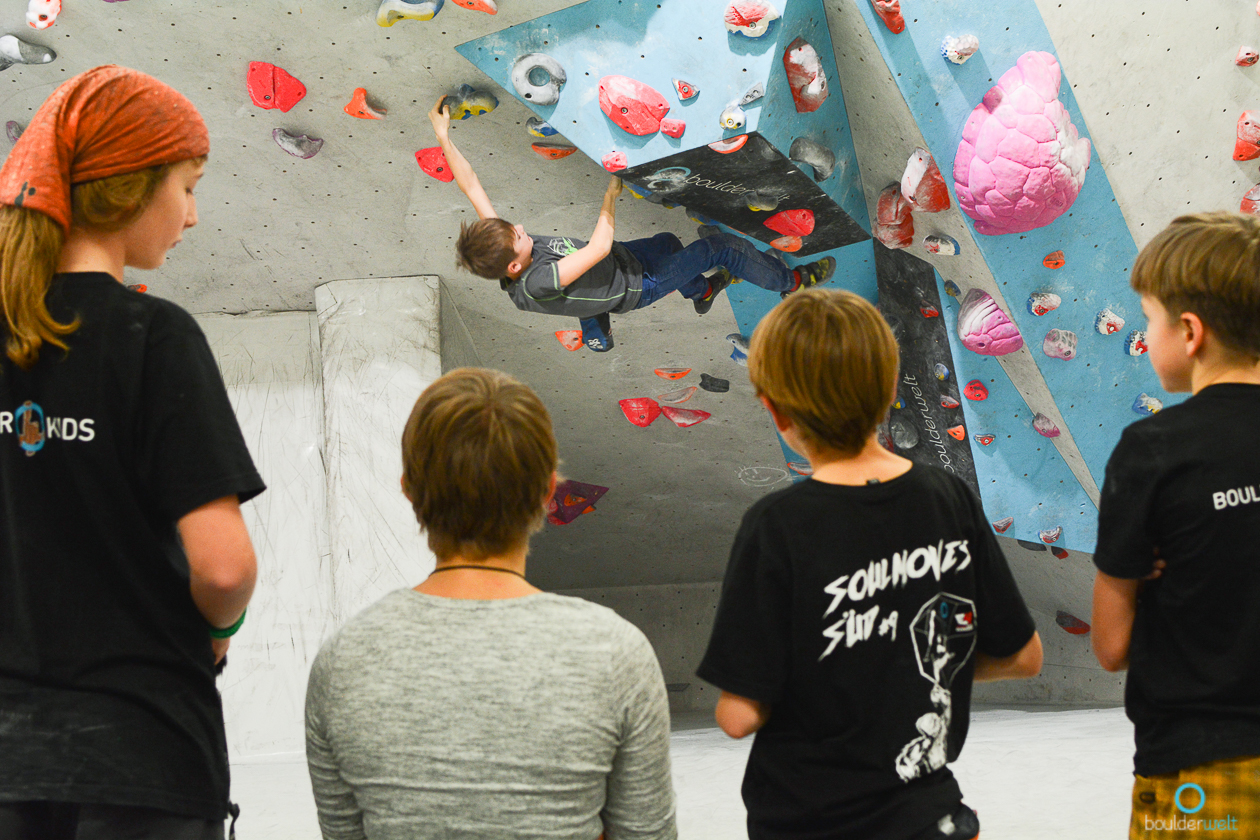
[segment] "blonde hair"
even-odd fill
[[[855,456],[874,432],[895,399],[900,352],[890,328],[872,304],[854,293],[839,290],[811,289],[792,294],[765,317],[755,329],[749,350],[748,371],[758,395],[764,397],[795,425],[804,442],[817,450]]]
[[[551,478],[557,468],[557,449],[548,412],[539,397],[527,386],[504,373],[480,368],[458,368],[435,381],[419,396],[402,434],[403,484],[419,524],[427,531],[428,545],[440,561],[456,555],[473,561],[504,554],[519,547],[543,525]]]
[[[1156,298],[1174,320],[1186,311],[1197,315],[1227,349],[1255,361],[1260,360],[1260,218],[1231,212],[1211,212],[1178,217],[1143,248],[1133,266],[1130,283],[1135,292]]]
[[[3,311],[6,331],[5,351],[8,358],[23,369],[29,369],[37,362],[41,347],[46,343],[67,351],[68,346],[62,337],[76,331],[80,320],[62,324],[52,317],[45,300],[64,245],[65,234],[60,226],[48,216],[33,209],[0,205],[0,307]],[[71,189],[73,226],[106,232],[118,231],[132,223],[150,204],[158,188],[176,164],[168,164],[73,185]]]
[[[463,223],[456,244],[456,259],[459,267],[475,275],[490,279],[498,279],[506,275],[508,266],[514,259],[515,230],[512,224],[500,218],[478,219],[470,225]]]

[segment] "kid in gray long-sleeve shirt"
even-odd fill
[[[676,836],[669,758],[669,715],[661,672],[651,646],[639,630],[603,606],[549,593],[503,600],[460,600],[400,589],[361,613],[325,644],[313,664],[306,701],[308,763],[325,838],[443,838],[582,838],[673,840]]]

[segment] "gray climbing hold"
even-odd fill
[[[56,52],[47,47],[23,41],[10,34],[0,36],[0,70],[6,69],[14,64],[44,64],[52,62],[56,57]]]
[[[511,82],[520,96],[535,105],[550,105],[558,101],[561,89],[567,80],[564,69],[554,58],[542,53],[530,53],[517,60],[511,71]]]
[[[742,353],[747,354],[749,347],[749,339],[738,333],[727,334],[726,339],[732,343],[735,349]]]
[[[273,139],[279,147],[292,156],[307,160],[317,155],[324,143],[323,139],[310,137],[304,134],[294,135],[281,128],[275,128],[272,133]]]
[[[725,393],[729,391],[730,387],[729,381],[721,378],[714,377],[708,374],[702,373],[701,375],[700,388],[710,392],[719,393]]]
[[[805,137],[798,137],[793,141],[789,151],[789,159],[795,163],[803,163],[809,165],[813,170],[815,180],[819,182],[824,181],[830,177],[834,170],[835,164],[835,155],[830,149],[815,141]]]
[[[17,122],[11,120],[6,123],[6,135],[11,143],[15,144],[21,136],[24,130],[23,126]]]
[[[914,426],[901,417],[893,417],[889,422],[889,434],[895,446],[899,449],[911,449],[918,445],[920,440],[919,435]]]
[[[765,87],[764,82],[757,82],[740,98],[736,104],[740,106],[748,104],[764,97],[765,93]]]
[[[744,194],[744,198],[747,206],[750,210],[767,212],[776,210],[778,206],[780,193],[762,190],[752,190]]]

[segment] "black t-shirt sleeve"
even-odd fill
[[[711,640],[696,675],[725,691],[766,703],[777,703],[788,680],[791,654],[791,577],[789,564],[782,548],[786,541],[774,538],[771,526],[755,507],[747,513],[735,540],[725,576]]]
[[[1006,657],[1017,653],[1032,637],[1036,629],[1034,621],[1015,582],[1004,554],[989,525],[980,502],[970,488],[960,484],[960,490],[965,494],[971,517],[970,551],[975,569],[978,632],[977,647],[979,651],[994,657]]]
[[[1104,573],[1118,578],[1139,579],[1151,573],[1154,561],[1154,547],[1148,526],[1155,499],[1157,478],[1161,471],[1158,460],[1139,432],[1132,426],[1126,429],[1108,461],[1100,497],[1098,538],[1094,560],[1096,567]]]
[[[167,304],[154,313],[145,352],[141,398],[143,419],[139,447],[142,480],[162,512],[173,521],[213,500],[235,494],[243,503],[266,489],[253,464],[207,340],[192,317],[177,307]]]

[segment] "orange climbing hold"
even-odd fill
[[[1064,252],[1060,250],[1047,254],[1043,259],[1043,264],[1046,268],[1053,269],[1062,268],[1065,264],[1065,259]]]
[[[569,351],[575,351],[583,347],[582,330],[558,330],[555,334],[559,342]]]
[[[673,380],[681,379],[691,372],[691,368],[672,367],[656,368],[654,372],[656,375],[666,379]]]
[[[965,430],[964,426],[960,425],[946,429],[949,435],[957,440],[961,441],[965,439]]]
[[[344,108],[345,113],[355,118],[377,120],[382,119],[387,112],[384,108],[376,109],[369,105],[366,98],[367,94],[365,88],[355,88],[351,100]]]
[[[785,252],[796,252],[802,247],[803,242],[800,236],[792,235],[778,237],[769,244],[776,249]]]
[[[729,138],[708,144],[709,148],[717,152],[725,154],[729,154],[737,151],[743,147],[747,140],[747,134]]]
[[[564,158],[576,152],[578,148],[570,145],[551,143],[532,143],[531,147],[533,151],[543,157],[553,160]]]
[[[470,10],[479,11],[492,15],[497,14],[497,5],[495,0],[453,0],[454,3]]]

